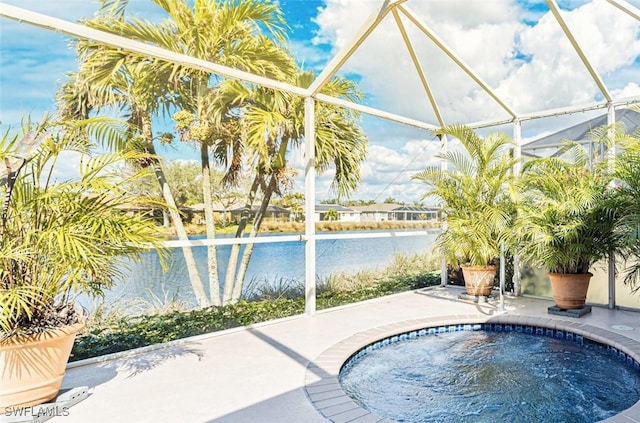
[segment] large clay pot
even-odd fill
[[[84,327],[84,323],[79,323],[62,328],[26,336],[14,336],[0,341],[0,410],[10,407],[26,407],[41,404],[55,398],[60,388],[70,353],[77,333]]]
[[[461,265],[463,273],[465,284],[467,294],[475,296],[490,296],[496,273],[496,266],[479,266]]]
[[[549,273],[554,300],[557,307],[561,309],[579,309],[584,307],[586,302],[586,298],[590,280],[593,275],[591,273],[577,274],[567,274]]]

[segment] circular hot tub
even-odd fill
[[[640,344],[620,335],[585,325],[540,318],[533,324],[523,324],[517,315],[512,323],[502,315],[499,322],[459,322],[422,327],[376,338],[368,343],[366,333],[345,341],[322,355],[338,357],[351,344],[361,343],[347,358],[325,365],[327,372],[318,382],[308,373],[307,393],[318,410],[330,420],[339,421],[346,417],[345,413],[373,422],[377,418],[405,422],[595,422],[632,410],[640,397],[640,366],[636,358]],[[386,331],[383,327],[371,331],[369,338]],[[416,321],[407,323],[414,328]]]

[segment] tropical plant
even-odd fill
[[[285,185],[292,181],[292,169],[286,168],[285,153],[303,140],[304,101],[288,94],[227,80],[180,64],[173,64],[89,42],[82,42],[80,50],[86,70],[78,80],[77,91],[104,94],[90,96],[89,107],[98,99],[100,104],[114,104],[113,100],[124,100],[127,108],[145,118],[138,127],[145,146],[152,152],[150,112],[176,107],[179,111],[173,115],[182,141],[196,143],[201,153],[203,192],[208,239],[215,237],[210,178],[212,160],[225,168],[224,187],[233,186],[244,165],[251,164],[256,172],[246,203],[250,211],[254,200],[261,202],[251,230],[253,236],[259,229],[266,209],[273,194],[281,194]],[[183,0],[151,0],[165,12],[168,18],[159,24],[125,18],[126,0],[103,0],[101,11],[96,18],[85,23],[90,26],[200,58],[305,87],[310,85],[315,75],[309,72],[298,72],[295,62],[282,46],[285,26],[282,13],[276,3],[252,0],[226,1],[197,0],[192,4]],[[357,123],[358,113],[322,104],[316,108],[316,162],[319,172],[335,165],[334,187],[340,196],[350,192],[359,182],[359,164],[364,157],[365,138]],[[238,262],[239,246],[232,248],[225,283],[224,302],[236,301],[239,297],[252,248],[249,244]],[[208,260],[210,301],[206,301],[196,267],[190,276],[199,305],[221,304],[215,246],[208,246]],[[323,88],[323,92],[352,100],[362,97],[353,82],[335,77]],[[248,221],[248,212],[239,226],[237,236],[242,236]],[[76,109],[87,102],[75,101]],[[140,97],[129,95],[134,92],[144,94]]]
[[[169,82],[175,75],[170,65],[159,61],[135,61],[127,52],[97,43],[91,40],[78,40],[78,53],[79,71],[68,75],[68,81],[64,83],[56,96],[59,104],[59,113],[66,119],[84,119],[105,109],[112,113],[117,110],[128,122],[130,134],[128,138],[129,148],[135,147],[148,155],[146,159],[133,162],[135,166],[151,169],[161,191],[166,206],[179,239],[185,241],[189,239],[167,179],[162,162],[156,154],[154,142],[158,141],[169,142],[172,136],[164,134],[154,138],[152,127],[153,117],[160,111],[164,111],[168,106],[168,101],[172,96]],[[190,247],[183,245],[182,249],[190,282],[199,306],[206,306],[208,301],[204,286],[198,272],[194,256]],[[112,8],[110,2],[104,1],[95,22],[100,22],[101,13],[116,13],[117,8]],[[98,24],[91,21],[89,25]]]
[[[552,273],[563,274],[585,274],[598,261],[609,256],[617,250],[619,245],[619,235],[615,228],[619,211],[609,186],[613,180],[606,161],[591,157],[583,146],[567,141],[564,153],[557,157],[535,159],[525,163],[520,184],[522,194],[517,217],[512,235],[516,249],[524,262],[546,269]]]
[[[282,80],[287,73],[295,70],[294,62],[279,44],[283,40],[285,26],[282,13],[277,4],[267,1],[244,0],[236,1],[197,0],[193,3],[182,0],[152,0],[168,17],[160,24],[125,17],[128,0],[103,0],[99,15],[86,23],[92,27],[149,43],[198,58]],[[179,64],[150,60],[144,56],[94,44],[89,51],[93,52],[89,68],[97,68],[99,76],[93,74],[87,77],[91,81],[90,86],[113,86],[114,76],[119,76],[131,86],[146,87],[143,103],[156,107],[146,107],[143,111],[159,110],[161,105],[166,112],[169,105],[178,109],[176,126],[183,141],[195,142],[201,153],[202,187],[207,234],[208,238],[215,238],[215,229],[212,200],[210,151],[217,161],[229,164],[224,182],[234,183],[240,170],[243,147],[238,135],[237,118],[233,111],[239,106],[226,96],[224,80],[206,72]],[[188,264],[191,282],[200,306],[221,303],[216,250],[215,246],[208,246],[209,301],[205,296],[203,286],[194,263]],[[141,128],[147,146],[151,149],[150,119]],[[186,239],[178,214],[173,219],[180,239]],[[121,87],[111,91],[118,98]],[[185,247],[185,258],[191,257],[190,251]]]
[[[335,209],[331,208],[324,213],[324,220],[333,221],[339,220],[338,219],[339,216],[338,213]]]
[[[254,200],[259,201],[258,210],[249,231],[251,238],[258,235],[268,206],[274,194],[281,196],[290,191],[296,171],[288,166],[287,155],[301,146],[304,138],[305,110],[304,98],[266,88],[249,89],[245,86],[235,83],[236,93],[245,105],[243,109],[243,123],[247,129],[246,142],[248,149],[249,162],[254,163],[254,180],[244,210],[250,210]],[[331,187],[340,198],[347,197],[358,185],[361,178],[360,167],[366,156],[367,139],[359,124],[360,116],[358,112],[324,103],[317,103],[314,108],[315,138],[315,165],[319,174],[333,167],[335,171]],[[240,298],[246,272],[253,249],[253,244],[247,244],[240,259],[240,245],[234,244],[230,253],[224,285],[224,302],[234,302]],[[322,89],[322,93],[355,102],[361,100],[362,94],[355,82],[341,77],[333,77]],[[304,71],[296,74],[290,84],[305,88],[309,87],[316,77],[312,72]],[[249,213],[245,213],[239,224],[236,237],[242,237],[247,227]]]
[[[463,150],[451,149],[437,157],[447,162],[447,168],[443,169],[438,165],[432,166],[414,175],[413,179],[423,182],[429,186],[424,199],[434,198],[440,201],[446,220],[446,226],[437,238],[436,245],[444,250],[448,262],[455,267],[466,264],[473,266],[486,266],[494,263],[500,252],[501,241],[504,240],[515,215],[515,206],[511,196],[512,169],[517,160],[511,157],[510,151],[514,143],[503,133],[495,133],[482,138],[469,127],[457,124],[445,127],[434,133],[439,136],[451,136],[459,140]]]
[[[618,251],[627,262],[626,273],[624,281],[636,291],[640,288],[640,204],[638,200],[640,196],[640,130],[629,135],[618,128],[610,128],[606,131],[609,135],[613,131],[615,135],[615,144],[620,150],[614,161],[614,188],[612,194],[614,201],[613,205],[617,208],[618,221],[616,229],[620,238],[620,245]]]
[[[26,121],[21,132],[4,131],[0,143],[0,163],[8,164],[18,156],[22,166],[8,168],[5,188],[0,195],[3,203],[0,250],[0,339],[20,334],[36,333],[77,322],[83,315],[73,304],[75,294],[99,295],[127,270],[125,259],[136,261],[143,252],[155,247],[163,258],[165,253],[153,221],[142,216],[125,214],[125,208],[148,203],[145,197],[133,196],[122,189],[125,182],[114,167],[124,160],[143,160],[144,156],[136,152],[118,152],[89,156],[93,147],[89,139],[120,139],[127,134],[122,124],[109,125],[105,120],[95,118],[71,124],[50,119],[36,125]],[[81,158],[77,178],[57,182],[57,164],[70,155]],[[33,144],[33,139],[38,141],[27,156],[21,150],[25,144]]]
[[[274,204],[278,205],[291,211],[291,215],[293,220],[297,222],[304,222],[305,218],[304,211],[304,194],[297,192],[285,194],[280,200],[274,202]]]

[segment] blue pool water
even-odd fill
[[[376,414],[402,422],[538,422],[569,422],[573,423],[594,422],[610,417],[633,405],[640,397],[640,373],[625,361],[611,354],[605,346],[587,341],[583,343],[524,333],[508,332],[494,332],[481,330],[444,333],[417,337],[377,348],[347,362],[340,373],[340,382],[345,392],[363,407]]]

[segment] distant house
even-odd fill
[[[360,212],[360,222],[404,221],[434,221],[438,219],[439,208],[435,207],[411,206],[406,206],[390,203],[384,203],[362,206],[353,206],[353,209]]]
[[[400,206],[397,204],[382,203],[384,204],[375,204],[360,206],[353,206],[353,209],[360,212],[360,222],[376,222],[389,221],[396,220],[393,211],[394,209]]]
[[[337,215],[336,221],[345,222],[360,222],[360,212],[353,209],[349,208],[336,204],[316,204],[315,207],[315,222],[330,220],[327,217],[327,213],[331,210],[335,211]]]
[[[146,216],[150,218],[159,219],[162,215],[162,210],[160,207],[147,204],[123,203],[124,204],[119,204],[114,208],[120,210],[124,214],[131,217],[135,215],[142,215]],[[87,198],[96,198],[97,195],[93,193],[89,193],[84,195]],[[111,199],[116,197],[116,194],[109,194],[109,198]]]
[[[277,221],[281,222],[290,221],[291,211],[285,208],[277,206],[271,205],[267,207],[264,218],[266,220]],[[234,223],[238,223],[242,218],[242,214],[245,209],[244,207],[238,207],[230,210],[230,215],[231,219]],[[259,210],[259,206],[254,206],[250,211],[249,219],[253,219]]]
[[[219,202],[213,202],[213,209],[214,219],[217,221],[228,222],[232,220],[232,210],[243,206],[239,203],[225,205]],[[196,224],[205,224],[204,207],[204,203],[200,203],[189,206],[181,207],[180,211],[188,215],[187,220],[189,220]]]
[[[440,208],[436,207],[412,206],[402,206],[393,210],[394,215],[396,220],[407,221],[437,221],[440,212]]]

